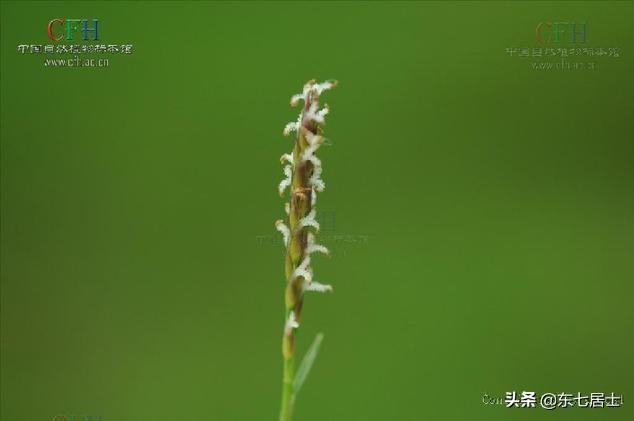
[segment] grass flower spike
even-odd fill
[[[316,243],[316,236],[320,226],[317,220],[316,204],[317,194],[324,191],[326,183],[321,179],[322,169],[322,162],[316,155],[317,150],[324,143],[323,130],[326,115],[330,112],[328,106],[320,108],[319,101],[322,92],[336,87],[337,81],[328,81],[321,83],[310,81],[305,84],[302,93],[291,96],[291,106],[302,106],[298,119],[287,124],[282,132],[286,136],[294,135],[295,139],[292,153],[283,154],[280,159],[285,177],[279,184],[278,189],[282,197],[289,188],[289,199],[285,206],[286,220],[278,220],[275,224],[276,228],[282,235],[286,249],[285,266],[285,320],[283,332],[282,351],[284,362],[282,401],[280,416],[280,421],[291,421],[294,402],[298,392],[316,356],[323,337],[320,333],[309,349],[296,372],[295,367],[295,332],[300,326],[301,315],[305,292],[331,292],[333,287],[315,281],[311,264],[311,255],[315,253],[330,254],[325,246]]]

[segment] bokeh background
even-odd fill
[[[281,386],[280,338],[282,329],[283,251],[272,223],[284,213],[276,188],[282,174],[278,159],[293,143],[281,135],[283,126],[297,115],[287,102],[309,78],[338,78],[341,86],[323,97],[333,107],[326,131],[331,143],[321,149],[327,187],[318,204],[325,218],[323,242],[333,250],[333,259],[319,259],[314,266],[319,280],[336,285],[334,294],[308,297],[299,336],[300,355],[319,331],[326,332],[322,350],[298,400],[296,420],[632,420],[634,235],[633,57],[634,5],[626,2],[303,3],[121,2],[3,2],[1,8],[1,259],[1,417],[3,421],[51,420],[58,415],[90,415],[103,421],[180,420],[276,420]],[[135,45],[132,56],[110,56],[109,68],[44,68],[44,56],[18,54],[18,44],[47,44],[46,23],[55,17],[100,18],[102,43]],[[596,58],[597,71],[537,71],[530,68],[531,58],[507,57],[506,47],[535,47],[534,26],[547,19],[588,23],[587,47],[621,48],[621,58]],[[484,393],[497,398],[509,391],[612,393],[623,395],[624,406],[617,409],[512,409],[482,403]]]

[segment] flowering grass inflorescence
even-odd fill
[[[303,104],[297,120],[287,124],[283,132],[285,136],[295,134],[295,141],[292,153],[282,155],[281,160],[285,177],[277,187],[281,196],[290,188],[290,200],[285,204],[286,220],[276,220],[275,227],[281,232],[286,248],[285,273],[286,278],[285,299],[285,320],[282,347],[284,362],[283,388],[280,421],[290,421],[292,414],[292,410],[295,397],[316,355],[322,336],[318,336],[296,373],[294,364],[295,342],[295,331],[299,326],[305,293],[310,291],[327,292],[333,290],[330,285],[322,284],[314,280],[311,258],[311,254],[318,253],[329,254],[328,249],[322,245],[316,243],[315,235],[319,230],[319,224],[316,219],[316,209],[317,195],[325,189],[325,184],[321,178],[322,164],[316,153],[320,146],[324,143],[323,128],[329,109],[327,105],[319,109],[319,96],[325,91],[336,87],[336,80],[317,83],[313,80],[305,84],[302,93],[291,96],[291,106]]]

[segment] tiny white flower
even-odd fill
[[[305,135],[305,138],[309,146],[303,151],[302,158],[304,160],[306,160],[308,156],[313,155],[319,148],[323,144],[325,139],[321,136],[312,134],[309,130],[306,130],[301,133]]]
[[[286,247],[288,244],[290,236],[290,229],[286,226],[282,220],[279,220],[275,222],[276,229],[283,235],[283,241]]]
[[[287,162],[292,165],[294,162],[293,155],[291,154],[284,154],[280,157],[280,161],[283,165],[284,162]]]
[[[300,264],[293,272],[291,276],[291,281],[293,281],[299,277],[303,277],[306,283],[312,282],[313,273],[312,268],[308,265],[310,265],[310,256],[306,255]]]
[[[298,105],[300,100],[305,100],[305,94],[303,93],[299,93],[301,94],[296,94],[291,97],[290,104],[294,107]]]
[[[285,332],[288,336],[292,330],[295,329],[299,328],[299,324],[296,319],[294,311],[290,311],[288,320],[287,321],[285,325]]]
[[[314,86],[316,81],[314,79],[309,81],[303,86],[303,90],[302,95],[303,93],[304,99],[310,93]]]
[[[315,171],[318,167],[320,172],[321,170],[321,160],[315,155],[314,155],[310,149],[312,146],[308,148],[307,148],[303,154],[302,157],[302,161],[310,161],[313,165],[313,171]]]
[[[278,187],[278,189],[280,196],[284,193],[285,189],[291,185],[292,183],[292,166],[287,164],[284,168],[284,173],[286,177],[286,178],[281,181]]]
[[[285,212],[288,216],[290,213],[290,203],[288,202],[287,201],[284,205]]]
[[[320,83],[315,83],[315,80],[311,80],[305,84],[303,88],[302,93],[293,95],[290,101],[291,106],[297,106],[300,100],[306,101],[311,93],[318,97],[325,91],[334,88],[338,82],[330,80]]]
[[[305,252],[308,255],[318,252],[321,253],[328,255],[330,254],[328,249],[324,246],[316,243],[314,234],[310,231],[307,235],[307,246]]]
[[[307,160],[311,162],[313,165],[313,176],[310,177],[312,178],[318,178],[321,174],[322,170],[321,161],[317,156],[313,155],[311,155]],[[315,174],[319,174],[317,175],[315,177]]]
[[[326,81],[321,83],[315,84],[312,85],[312,89],[317,95],[321,95],[321,93],[327,90],[329,90],[333,88],[337,85],[337,82],[333,80],[328,80]]]
[[[310,104],[310,105],[308,109],[305,113],[303,117],[305,121],[314,121],[318,123],[323,124],[324,122],[324,118],[318,112],[318,103],[315,101]]]
[[[287,136],[293,132],[297,131],[299,127],[299,123],[297,122],[290,122],[288,123],[287,123],[283,131],[283,135],[286,136]]]
[[[301,132],[304,136],[307,142],[310,146],[315,146],[319,147],[320,145],[324,143],[325,139],[320,135],[315,134],[313,133],[309,130],[304,127],[301,127]]]
[[[324,292],[332,292],[333,289],[331,285],[321,284],[317,282],[311,282],[310,284],[306,285],[304,289],[305,291]]]
[[[322,170],[321,160],[317,157],[314,153],[319,146],[323,143],[324,139],[320,136],[313,136],[320,138],[317,140],[313,139],[312,140],[309,135],[306,137],[309,142],[310,146],[306,148],[302,155],[302,161],[310,161],[313,165],[313,171],[311,176],[308,182],[311,187],[318,192],[322,192],[325,188],[325,184],[321,178]],[[310,143],[311,140],[315,143]],[[310,133],[309,131],[306,132]]]
[[[317,112],[317,115],[321,117],[322,119],[328,114],[330,110],[329,111],[329,107],[326,103],[323,108]]]
[[[311,178],[310,181],[311,184],[317,192],[323,192],[325,189],[325,184],[323,180],[318,178]]]
[[[318,192],[323,192],[325,188],[325,184],[323,180],[321,179],[321,175],[322,169],[320,165],[314,167],[313,173],[308,181],[311,186]]]
[[[314,228],[318,231],[320,227],[319,223],[315,220],[316,214],[316,210],[313,208],[309,213],[309,214],[304,217],[300,219],[299,224],[298,224],[300,228],[302,227],[306,227],[310,226]]]

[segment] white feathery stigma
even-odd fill
[[[315,101],[310,104],[308,111],[307,109],[304,116],[305,121],[306,120],[311,121],[322,124],[324,123],[324,117],[318,111],[318,105],[317,101]]]
[[[294,329],[295,329],[299,328],[299,324],[296,319],[294,311],[290,311],[288,319],[285,326],[285,333],[288,334]]]
[[[321,95],[321,93],[327,90],[329,90],[335,87],[336,86],[336,82],[331,80],[328,80],[321,83],[315,84],[312,85],[312,89],[317,95]]]
[[[300,219],[299,224],[298,223],[299,228],[308,227],[310,227],[309,226],[314,228],[318,231],[320,227],[319,223],[316,220],[316,210],[313,208],[307,215]]]
[[[311,93],[315,94],[316,96],[320,96],[324,91],[332,89],[336,86],[336,81],[329,80],[321,83],[315,83],[315,81],[310,81],[304,85],[302,93],[296,94],[292,96],[290,102],[291,106],[297,106],[300,100],[306,101],[306,100]]]
[[[310,256],[306,255],[303,259],[299,266],[294,270],[290,280],[294,280],[299,277],[303,277],[306,283],[312,282],[312,278],[313,274],[312,268],[310,266]]]
[[[325,116],[329,113],[329,107],[326,103],[322,109],[318,111],[317,115],[323,119],[321,120],[323,120]]]
[[[314,170],[318,168],[321,172],[321,160],[315,155],[314,154],[314,149],[317,149],[318,146],[310,146],[303,152],[302,157],[302,161],[310,161],[313,165]]]
[[[277,230],[281,233],[283,237],[283,241],[285,246],[288,246],[290,235],[290,230],[282,220],[278,220],[275,224]]]
[[[291,154],[286,154],[288,153],[284,154],[280,157],[280,161],[283,165],[284,162],[287,162],[292,165],[294,162],[293,155]]]
[[[291,97],[290,104],[294,107],[298,105],[300,100],[304,100],[305,96],[304,92],[299,94],[296,94]]]
[[[283,170],[286,177],[281,181],[278,187],[278,189],[280,196],[284,193],[285,189],[291,185],[292,183],[292,166],[290,165],[286,165]]]
[[[293,132],[297,131],[299,127],[299,123],[297,122],[290,122],[288,123],[287,123],[283,131],[283,135],[286,136],[290,135]]]
[[[308,232],[307,237],[307,246],[305,250],[306,255],[309,255],[316,252],[321,253],[328,255],[329,255],[329,250],[324,246],[316,243],[315,240],[315,236],[312,232]]]
[[[323,180],[319,177],[321,177],[321,166],[320,165],[314,167],[313,173],[309,179],[309,183],[313,188],[315,190],[318,192],[323,192],[325,188],[325,184]]]
[[[331,285],[323,284],[316,282],[313,281],[304,287],[304,291],[325,292],[332,292],[333,289]]]

